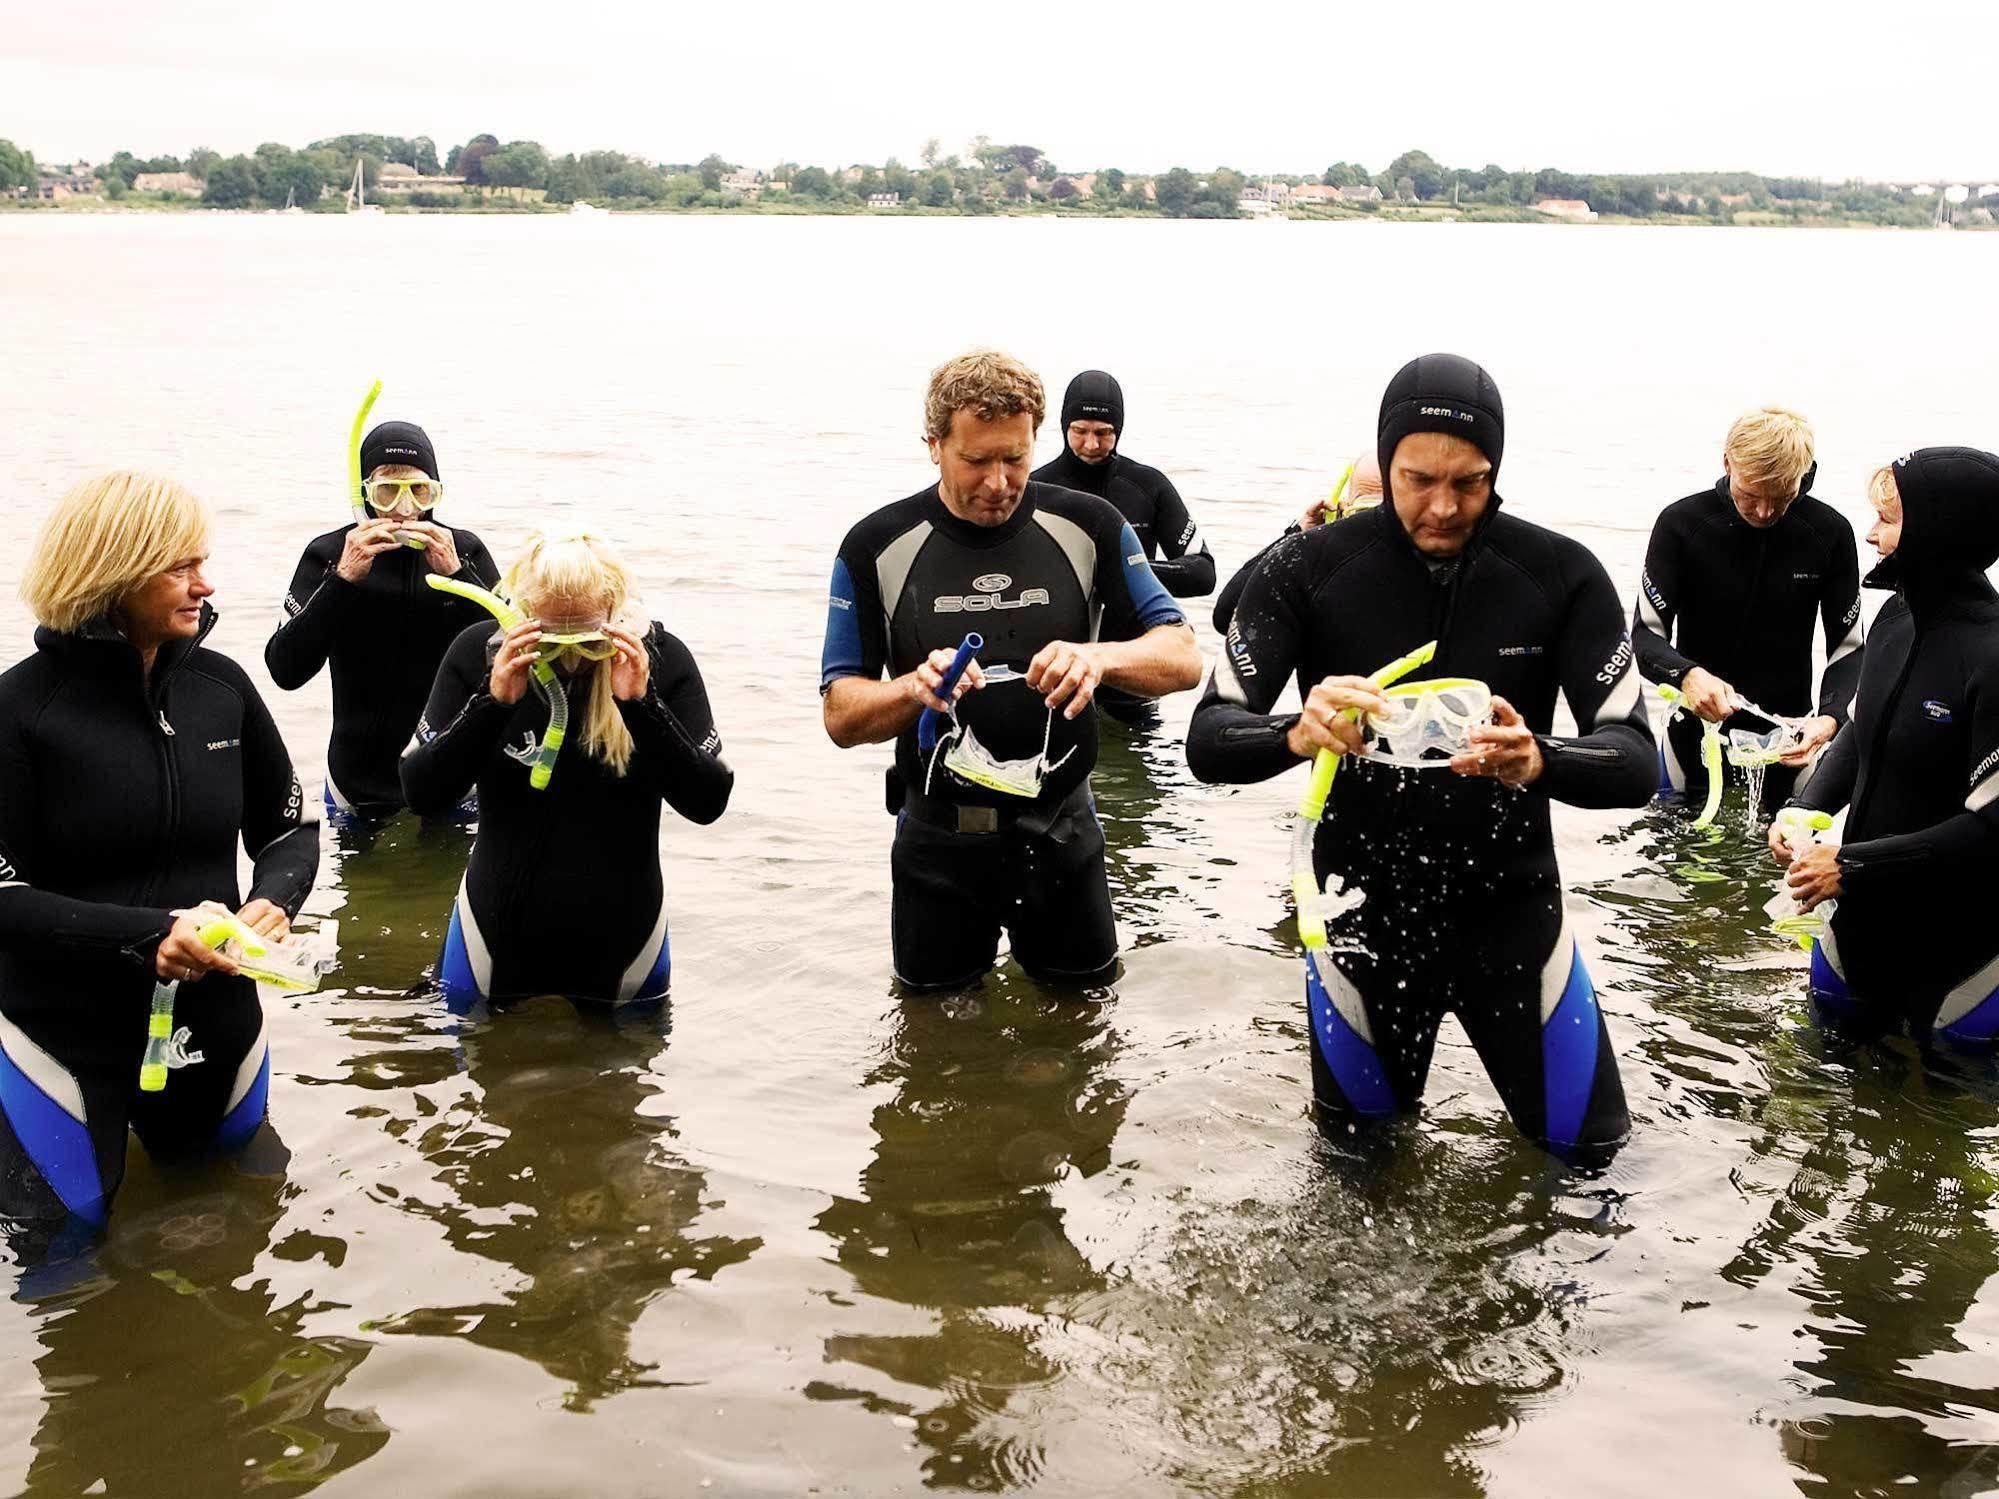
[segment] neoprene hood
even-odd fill
[[[364,478],[372,474],[382,464],[402,464],[418,468],[433,480],[441,479],[431,441],[421,427],[409,422],[389,421],[377,425],[364,437],[360,452],[360,472]]]
[[[1124,398],[1118,380],[1102,370],[1086,370],[1072,379],[1065,391],[1061,412],[1061,421],[1065,433],[1070,423],[1077,420],[1106,422],[1122,436],[1125,416]]]
[[[1403,438],[1414,433],[1435,432],[1461,437],[1473,443],[1490,460],[1495,490],[1504,446],[1504,409],[1496,384],[1482,366],[1460,356],[1440,353],[1421,356],[1407,363],[1389,382],[1382,400],[1378,423],[1377,453],[1386,489],[1395,450]]]

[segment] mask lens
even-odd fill
[[[380,515],[412,515],[433,508],[441,494],[442,486],[434,481],[384,478],[366,481],[365,492],[369,505]]]

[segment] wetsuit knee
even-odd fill
[[[1941,1041],[1982,1049],[1999,1045],[1999,956],[1947,992],[1934,1022],[1934,1034]]]
[[[1557,1150],[1585,1149],[1612,1145],[1629,1134],[1629,1116],[1613,1051],[1597,995],[1578,945],[1565,937],[1550,960],[1544,981],[1541,1044],[1544,1143]],[[1550,980],[1560,975],[1565,962],[1568,971],[1558,991]]]
[[[106,1222],[113,1183],[106,1183],[80,1079],[18,1028],[0,1016],[0,1212],[22,1219],[46,1219],[71,1214],[97,1226]],[[123,1121],[116,1132],[122,1151]]]
[[[1319,978],[1320,965],[1308,959],[1306,966],[1306,999],[1312,1043],[1315,1099],[1322,1121],[1354,1115],[1376,1119],[1394,1114],[1399,1103],[1375,1046],[1366,1007],[1356,986],[1330,962],[1324,966],[1332,974],[1334,991],[1330,996]]]

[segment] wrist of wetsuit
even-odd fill
[[[1225,754],[1237,773],[1230,778],[1246,782],[1270,778],[1304,761],[1308,763],[1316,757],[1316,751],[1303,757],[1297,754],[1290,742],[1291,731],[1303,720],[1301,712],[1271,717],[1248,716],[1223,726],[1215,733],[1215,747]]]

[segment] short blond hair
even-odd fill
[[[1899,487],[1892,466],[1884,466],[1876,469],[1870,476],[1867,487],[1868,500],[1877,506],[1899,513],[1901,506]]]
[[[925,399],[925,436],[933,440],[947,436],[956,412],[972,408],[980,419],[988,422],[1023,413],[1029,414],[1037,433],[1046,413],[1045,389],[1039,377],[1022,362],[995,350],[977,350],[952,358],[932,371]]]
[[[1730,428],[1723,448],[1732,471],[1753,484],[1767,486],[1784,494],[1796,494],[1815,459],[1815,439],[1807,418],[1789,409],[1770,406],[1739,416]]]
[[[119,470],[79,481],[61,498],[43,524],[24,567],[19,594],[42,626],[69,633],[108,613],[136,586],[181,562],[207,556],[211,527],[206,507],[188,490],[171,478]]]
[[[557,537],[535,535],[502,584],[504,593],[530,618],[555,601],[590,604],[608,623],[637,626],[632,632],[644,639],[645,622],[627,618],[635,601],[631,575],[611,544],[590,533]],[[591,681],[579,742],[620,777],[625,776],[634,747],[634,739],[618,708],[610,680],[615,657],[588,665]]]

